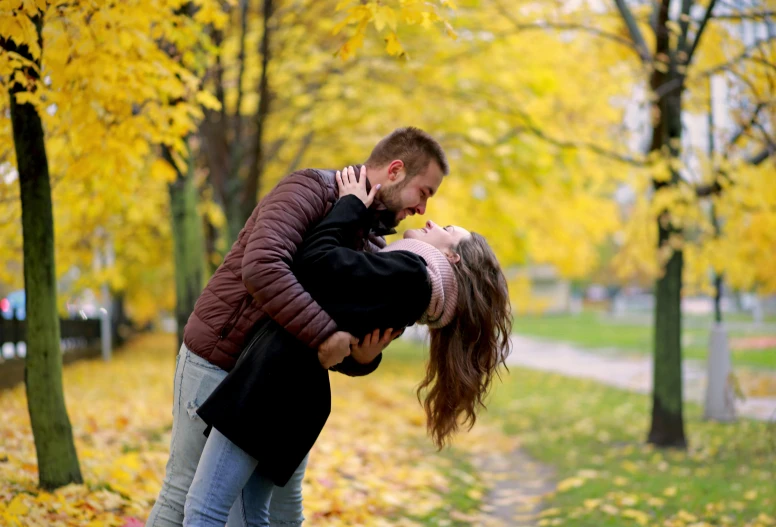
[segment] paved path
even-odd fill
[[[474,461],[478,469],[489,481],[495,482],[494,486],[486,498],[482,508],[491,521],[472,524],[497,527],[532,527],[539,523],[539,515],[544,508],[544,496],[555,490],[554,473],[552,468],[536,461],[526,454],[523,450],[518,448],[510,453],[504,454],[495,452],[488,455],[483,455]]]
[[[652,358],[648,356],[586,351],[567,343],[520,336],[513,336],[513,351],[507,363],[538,370],[554,372],[569,376],[587,378],[620,388],[641,393],[651,393],[652,379]],[[705,394],[706,375],[705,364],[697,361],[686,360],[683,367],[685,399],[696,402],[703,402]],[[761,420],[769,420],[776,421],[776,397],[748,397],[743,401],[736,401],[736,408],[739,415]]]

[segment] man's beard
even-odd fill
[[[406,178],[398,184],[381,190],[379,197],[379,201],[384,205],[387,210],[380,211],[379,216],[381,221],[386,227],[393,228],[397,226],[401,222],[397,218],[397,214],[404,209],[401,199],[400,193],[408,182]]]

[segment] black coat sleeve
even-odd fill
[[[294,270],[305,287],[322,305],[326,306],[326,299],[337,299],[338,306],[349,303],[357,308],[361,302],[367,303],[375,301],[377,296],[388,301],[392,297],[398,297],[397,285],[409,285],[425,278],[425,264],[419,256],[401,251],[382,253],[372,253],[354,250],[350,247],[357,235],[369,222],[368,210],[361,200],[354,196],[345,196],[338,201],[327,216],[309,233],[295,259]],[[381,354],[372,363],[364,365],[349,357],[332,369],[351,376],[359,376],[368,374],[375,370],[381,361]],[[364,336],[346,326],[352,317],[346,317],[338,322],[338,327],[349,331],[359,338]],[[380,321],[375,319],[375,327],[361,329],[370,331],[376,328]],[[332,313],[343,311],[331,306]]]

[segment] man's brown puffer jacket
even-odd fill
[[[184,343],[189,350],[228,372],[233,368],[254,325],[268,315],[309,347],[315,349],[337,330],[335,323],[300,285],[290,268],[294,255],[306,232],[327,214],[339,196],[334,171],[306,169],[287,176],[259,202],[223,262],[211,278],[198,300],[185,328]],[[337,370],[350,375],[363,375],[372,371],[380,360],[365,368],[349,357]],[[364,249],[374,251],[386,244],[383,238],[371,234],[362,244]]]

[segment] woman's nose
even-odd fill
[[[427,220],[426,227],[429,231],[430,230],[434,228],[434,225],[432,221],[430,219],[428,222]]]

